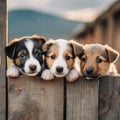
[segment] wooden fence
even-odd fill
[[[76,82],[70,83],[66,82],[65,78],[59,79],[57,78],[52,81],[45,81],[41,79],[39,78],[41,77],[34,77],[20,76],[19,78],[6,80],[6,58],[4,50],[6,44],[7,36],[7,0],[0,0],[0,120],[56,120],[120,120],[120,77],[109,77],[111,76],[101,78],[100,80],[95,79],[97,80],[88,81],[81,77]]]
[[[89,81],[81,77],[76,81],[72,83],[66,82],[66,80],[64,79],[57,79],[57,78],[51,81],[45,81],[40,78],[41,77],[32,77],[22,76],[16,79],[9,79],[9,120],[63,120],[120,120],[120,77],[111,77],[109,76],[103,77],[99,80],[95,79]],[[16,117],[13,116],[15,115]]]
[[[7,18],[6,0],[0,0],[0,120],[5,120],[7,115],[6,108],[6,72],[5,74],[6,70],[6,58],[4,50],[6,43],[6,35],[7,37],[6,32],[7,34],[6,30],[7,26],[6,28],[7,22],[5,21],[7,21],[6,17]]]

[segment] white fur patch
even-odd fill
[[[12,66],[11,67],[7,69],[7,77],[18,77],[19,75],[19,71],[16,67]]]
[[[58,56],[54,62],[51,68],[51,70],[54,74],[55,76],[60,77],[64,77],[68,72],[69,71],[67,67],[67,64],[64,58],[63,59],[63,54],[64,52],[67,48],[67,41],[62,39],[58,39],[57,41],[56,39],[57,44],[59,47]],[[58,66],[63,67],[63,73],[61,74],[57,73],[56,68]]]
[[[45,80],[50,80],[54,79],[54,76],[52,72],[50,71],[52,70],[47,69],[43,71],[41,75],[41,78]]]
[[[78,79],[79,77],[79,72],[74,69],[70,70],[71,71],[67,74],[66,79],[67,81],[72,82]]]
[[[27,40],[25,43],[25,45],[29,53],[30,58],[27,60],[26,61],[24,68],[25,74],[30,75],[28,76],[33,76],[37,75],[40,71],[41,69],[41,65],[40,65],[38,60],[34,58],[34,56],[32,54],[34,48],[34,44],[31,40]],[[31,72],[29,66],[31,65],[35,65],[36,66],[36,70],[33,72]]]

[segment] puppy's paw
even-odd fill
[[[73,69],[71,70],[70,71],[66,77],[66,80],[70,82],[72,82],[78,79],[79,77],[79,72]]]
[[[14,77],[12,78],[17,77],[19,76],[19,70],[16,68],[12,66],[13,67],[8,68],[7,71],[7,77]]]
[[[47,69],[43,71],[41,75],[41,78],[45,80],[50,80],[54,79],[54,74],[48,69]]]

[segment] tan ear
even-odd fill
[[[105,45],[106,50],[108,54],[109,60],[111,63],[114,62],[112,63],[116,62],[119,57],[119,52],[115,50],[107,45]]]
[[[35,40],[37,40],[38,44],[43,45],[47,40],[47,38],[43,36],[41,36],[34,34],[36,35],[32,35],[32,38]]]
[[[83,51],[84,45],[81,44],[73,40],[71,40],[69,41],[73,48],[75,56],[80,56]]]
[[[43,53],[46,55],[46,54],[49,49],[55,42],[55,41],[51,39],[45,43],[42,48]]]

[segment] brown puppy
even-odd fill
[[[117,74],[117,71],[114,64],[118,58],[119,57],[119,53],[117,51],[106,45],[96,44],[88,44],[90,45],[85,45],[84,47],[84,51],[82,55],[80,56],[79,57],[81,62],[80,63],[81,74],[87,78],[88,79],[90,79],[98,77],[102,75],[110,75]]]

